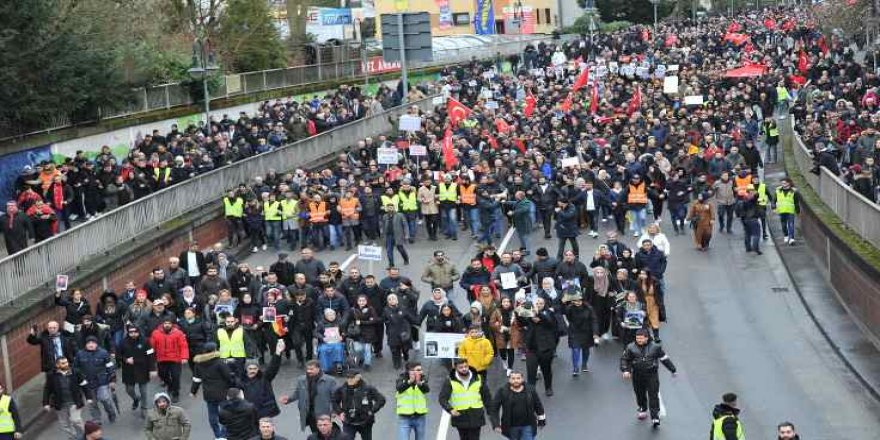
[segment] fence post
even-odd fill
[[[263,91],[268,90],[267,81],[267,77],[266,70],[263,70],[262,73],[263,87],[262,89]]]
[[[143,88],[144,100],[144,111],[146,112],[150,110],[149,107],[149,101],[148,96],[147,87],[145,87]]]
[[[168,109],[170,108],[170,94],[169,90],[170,86],[171,85],[168,84],[164,85],[165,95],[165,100],[166,104],[165,108]]]

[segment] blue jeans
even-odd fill
[[[372,344],[364,342],[352,341],[352,349],[356,354],[359,358],[363,359],[363,366],[370,366],[372,362]]]
[[[684,220],[687,215],[688,205],[687,203],[683,203],[678,205],[670,206],[670,213],[674,227],[684,229]]]
[[[457,238],[457,231],[458,227],[456,218],[455,205],[441,205],[440,212],[441,210],[441,222],[443,234],[450,238]]]
[[[471,234],[473,236],[478,236],[479,234],[480,223],[479,214],[479,210],[475,207],[471,208],[464,208],[464,211],[466,211],[467,218],[469,219]]]
[[[342,225],[334,225],[330,224],[328,228],[329,229],[330,243],[330,247],[337,247],[341,246],[341,242],[343,235]]]
[[[521,247],[527,251],[531,250],[530,249],[529,242],[528,240],[532,230],[525,231],[518,228],[517,227],[516,232],[517,236],[521,244]]]
[[[760,251],[761,231],[761,224],[759,219],[755,218],[743,220],[743,224],[745,233],[744,242],[745,240],[745,246],[747,251]]]
[[[426,418],[425,414],[420,416],[398,416],[398,440],[410,440],[410,432],[414,432],[414,440],[425,440],[426,436]]]
[[[213,402],[205,401],[208,413],[208,420],[212,430],[215,438],[225,438],[225,428],[220,424],[219,419],[219,402]]]
[[[793,240],[795,235],[795,214],[779,214],[782,225],[783,232],[784,236],[788,238]]]
[[[416,235],[417,229],[418,212],[407,212],[402,214],[404,214],[409,231],[411,239],[414,239]]]
[[[513,426],[508,428],[508,438],[512,440],[534,440],[536,435],[532,426]]]
[[[504,230],[503,220],[504,214],[500,206],[496,210],[494,214],[494,221],[495,233],[500,236]]]
[[[630,211],[632,214],[632,223],[630,228],[635,234],[633,235],[643,235],[646,221],[646,216],[647,208],[641,208],[639,209],[631,209]]]
[[[265,228],[267,240],[277,252],[280,250],[280,241],[282,222],[280,221],[265,221]]]
[[[590,347],[571,347],[571,355],[573,372],[577,373],[583,368],[587,367],[590,356]]]
[[[385,239],[386,249],[386,254],[388,258],[389,267],[395,266],[394,259],[394,249],[396,248],[401,255],[404,259],[405,263],[408,265],[409,257],[403,244],[404,240],[398,241],[393,237],[386,235],[386,241]]]

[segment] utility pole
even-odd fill
[[[407,104],[408,88],[408,76],[406,56],[406,51],[404,27],[404,17],[403,13],[397,13],[398,29],[398,33],[400,48],[400,55],[402,78],[402,89],[401,104]]]

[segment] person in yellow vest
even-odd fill
[[[410,244],[414,243],[414,240],[417,229],[417,224],[419,208],[418,199],[418,192],[412,184],[411,180],[407,178],[403,180],[401,187],[397,195],[399,202],[400,211],[406,219],[407,225],[409,229],[409,238],[408,240]]]
[[[485,424],[486,407],[491,403],[491,395],[486,383],[480,376],[468,363],[467,359],[456,359],[454,367],[450,374],[449,380],[444,381],[439,397],[439,405],[451,415],[451,425],[458,430],[460,439],[465,440],[479,440],[481,427]]]
[[[438,186],[438,199],[440,203],[441,221],[441,230],[447,239],[457,240],[457,234],[458,224],[456,218],[456,208],[459,202],[458,191],[458,187],[453,181],[453,175],[447,174],[442,182]]]
[[[284,198],[280,202],[282,217],[282,232],[286,239],[291,251],[295,250],[299,240],[299,201],[293,191],[287,191]]]
[[[468,176],[463,176],[458,187],[460,198],[460,206],[462,215],[470,227],[471,233],[471,238],[477,239],[479,235],[480,222],[479,211],[477,207],[477,184],[472,182]]]
[[[426,178],[422,182],[418,190],[418,198],[420,205],[421,213],[424,219],[429,240],[433,241],[437,241],[437,234],[440,222],[439,215],[439,207],[436,187],[432,185],[431,180]]]
[[[341,216],[342,220],[343,235],[345,240],[346,250],[352,250],[352,241],[354,241],[354,245],[359,245],[361,240],[360,215],[362,208],[360,202],[353,189],[349,188],[345,192],[344,196],[339,200],[337,208]]]
[[[274,193],[267,193],[262,193],[263,205],[263,214],[266,237],[267,241],[271,244],[276,252],[280,250],[280,238],[283,220],[282,208],[280,201],[276,200]]]
[[[782,225],[784,240],[788,245],[793,245],[795,241],[795,218],[800,211],[800,195],[794,187],[791,179],[786,177],[781,180],[781,186],[778,188],[773,196],[772,205],[773,209],[779,214]]]
[[[227,315],[224,319],[224,327],[218,328],[217,333],[218,352],[220,357],[238,377],[244,377],[244,367],[246,356],[244,329],[240,326],[236,317],[232,315]]]
[[[238,196],[235,190],[230,190],[223,199],[224,211],[224,216],[226,221],[227,231],[227,236],[230,246],[235,246],[241,243],[245,235],[243,218],[244,216],[244,201],[242,197]]]
[[[426,440],[426,420],[428,412],[428,404],[426,395],[430,392],[428,378],[424,373],[421,363],[414,361],[408,361],[405,366],[405,370],[396,380],[396,413],[398,417],[399,435],[397,440],[409,440],[411,431],[415,440]]]
[[[390,186],[387,186],[384,191],[384,192],[380,197],[381,206],[384,208],[390,205],[393,205],[395,209],[395,212],[400,212],[400,207],[399,196],[394,193],[394,188]]]
[[[15,400],[13,399],[11,395],[7,394],[4,386],[0,383],[0,440],[10,440],[22,438],[23,427]]]
[[[788,104],[791,99],[791,95],[789,94],[788,90],[785,86],[785,80],[780,80],[775,89],[776,90],[777,106],[777,115],[782,115],[786,113],[788,109]]]
[[[309,241],[317,250],[323,250],[325,243],[329,242],[329,226],[328,228],[329,214],[327,204],[320,195],[315,194],[312,198],[308,205],[308,211],[309,229],[308,233]]]
[[[764,182],[761,182],[759,175],[752,175],[752,186],[755,190],[757,198],[757,214],[761,223],[762,233],[762,239],[768,239],[767,226],[767,217],[766,215],[768,206],[770,201],[770,197],[767,186]]]
[[[722,403],[716,405],[713,410],[713,420],[710,432],[710,440],[745,440],[744,430],[742,423],[738,417],[740,411],[737,405],[737,395],[733,393],[725,393],[722,397]]]
[[[171,185],[172,181],[171,176],[171,169],[168,165],[167,160],[161,160],[158,165],[159,166],[153,168],[153,182],[154,190],[157,190],[165,188]]]

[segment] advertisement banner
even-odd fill
[[[492,0],[477,0],[476,12],[475,13],[474,24],[475,34],[480,35],[488,35],[495,34],[495,25],[494,6]]]
[[[439,10],[438,23],[438,27],[442,30],[451,28],[453,25],[453,16],[449,4],[449,0],[435,0]]]
[[[341,40],[346,38],[345,32],[347,28],[351,32],[353,19],[351,9],[345,8],[336,8],[310,7],[308,13],[306,20],[306,31],[314,35],[317,42],[325,42],[331,39],[337,39]]]
[[[363,70],[370,74],[377,74],[398,71],[402,68],[400,62],[386,62],[381,55],[369,57],[364,66]]]

